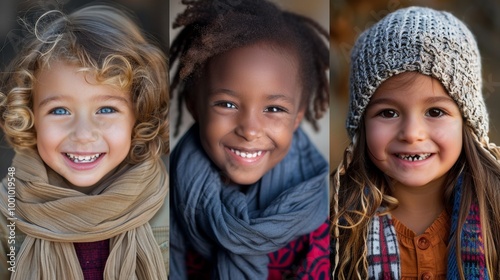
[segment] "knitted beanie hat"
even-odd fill
[[[395,11],[361,34],[352,50],[351,59],[350,88],[350,100],[349,111],[346,125],[351,141],[356,133],[370,99],[378,87],[387,79],[402,72],[415,71],[438,79],[457,104],[465,121],[474,131],[479,141],[484,140],[488,143],[488,116],[482,95],[481,61],[476,41],[468,28],[459,20],[450,13],[419,7],[411,7]]]

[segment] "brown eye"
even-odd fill
[[[267,108],[263,111],[273,113],[287,112],[287,110],[281,107],[275,106],[271,106]]]
[[[428,110],[427,115],[430,117],[437,118],[435,117],[440,117],[444,115],[444,113],[441,109],[435,108],[430,108],[432,109]]]
[[[386,110],[384,110],[379,113],[380,116],[384,118],[394,118],[399,116],[396,112],[396,111],[388,109]]]
[[[220,107],[231,109],[236,109],[236,107],[233,103],[225,101],[219,101],[221,102],[217,102],[213,105]]]

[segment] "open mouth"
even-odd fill
[[[232,152],[238,156],[244,158],[255,158],[262,155],[263,151],[247,152],[245,152],[231,148],[230,147],[231,152]]]
[[[397,157],[404,160],[411,161],[420,161],[424,160],[428,158],[433,154],[430,153],[425,153],[421,154],[396,154]]]
[[[97,160],[103,153],[98,153],[91,155],[77,155],[69,153],[65,153],[65,154],[69,159],[75,163],[91,163]]]

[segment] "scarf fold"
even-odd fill
[[[328,164],[314,147],[300,128],[295,132],[290,150],[285,158],[256,183],[250,186],[224,185],[220,172],[205,153],[199,140],[198,126],[194,125],[182,138],[172,153],[171,162],[172,189],[171,196],[171,279],[187,279],[186,264],[186,252],[189,245],[207,259],[212,260],[214,267],[211,279],[266,279],[268,274],[268,253],[276,251],[302,235],[310,233],[320,226],[328,215]]]
[[[396,232],[389,214],[385,215],[375,216],[370,222],[367,243],[368,279],[372,280],[395,280],[400,279],[401,271],[400,257],[399,252]],[[482,241],[482,234],[479,216],[479,208],[477,203],[473,202],[471,206],[462,230],[459,234],[461,238],[461,251],[462,263],[464,275],[467,280],[489,280],[484,253],[484,245]],[[460,279],[456,256],[456,251],[455,240],[457,235],[458,217],[460,208],[462,181],[462,176],[460,176],[455,187],[453,208],[448,257],[447,274],[447,280],[456,280]],[[385,211],[381,208],[379,212]]]
[[[167,279],[161,253],[148,222],[161,207],[168,192],[168,177],[162,162],[150,160],[134,166],[122,164],[110,175],[103,179],[90,195],[69,188],[63,178],[45,165],[37,153],[31,150],[23,150],[16,154],[12,164],[15,169],[15,215],[17,228],[27,235],[18,254],[17,267],[23,268],[12,274],[12,279],[68,279],[83,280],[83,274],[72,242],[89,242],[110,239],[110,251],[104,271],[104,279]],[[8,210],[8,185],[7,178],[2,181],[1,192],[0,209],[6,217],[10,217]]]

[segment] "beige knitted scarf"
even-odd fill
[[[83,274],[72,242],[89,242],[110,239],[110,251],[104,271],[104,279],[148,279],[167,279],[161,253],[148,222],[161,207],[168,192],[168,176],[162,162],[152,160],[136,165],[122,164],[113,172],[104,178],[94,190],[88,195],[67,187],[64,179],[46,166],[36,152],[31,150],[24,150],[17,153],[13,162],[15,169],[15,215],[17,228],[27,235],[18,255],[16,272],[12,274],[12,279],[68,279],[83,280]],[[1,189],[0,209],[7,217],[7,180],[3,179]]]

